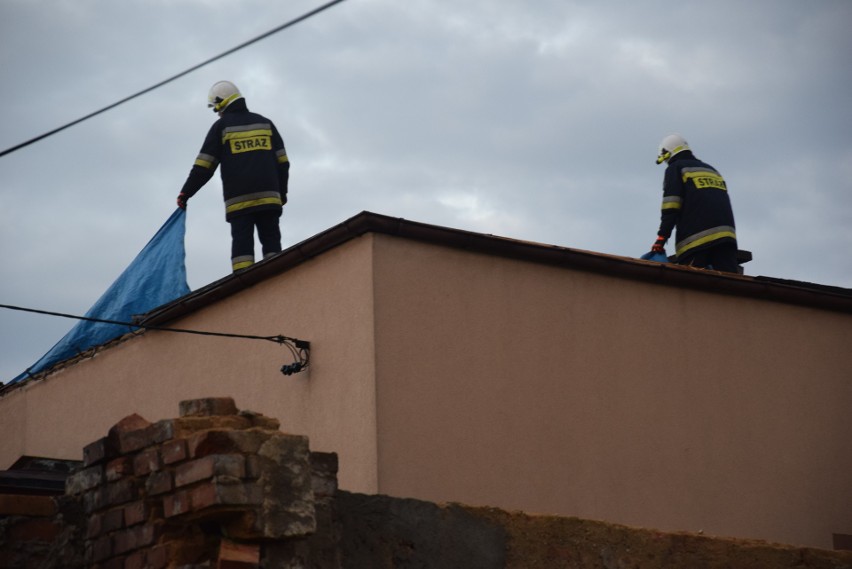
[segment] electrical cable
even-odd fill
[[[280,335],[274,336],[263,336],[215,332],[173,328],[161,327],[142,324],[138,322],[128,322],[94,318],[22,307],[0,304],[1,308],[80,320],[98,323],[103,323],[138,328],[154,330],[212,336],[225,337],[272,341],[280,344],[289,341],[296,343],[301,343],[301,340]]]
[[[309,366],[309,358],[310,342],[282,335],[266,336],[206,331],[164,327],[148,325],[138,322],[127,322],[81,316],[4,304],[0,304],[0,308],[91,322],[126,326],[132,329],[140,329],[208,336],[270,341],[285,346],[291,353],[296,361],[292,364],[283,366],[281,370],[285,375],[295,374]]]
[[[122,104],[165,85],[198,69],[283,30],[307,19],[345,0],[333,0],[321,6],[271,30],[217,55],[149,87],[89,114],[57,128],[0,152],[0,157],[4,156],[62,131],[66,129],[114,108]]]

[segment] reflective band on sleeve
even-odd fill
[[[285,163],[289,162],[286,152],[287,151],[283,149],[276,152],[277,162],[280,163]]]
[[[663,198],[662,205],[662,210],[673,209],[680,209],[682,205],[682,198],[678,196],[669,196]]]
[[[215,169],[218,164],[217,159],[213,156],[208,154],[200,153],[197,157],[194,164],[208,169]]]
[[[736,239],[735,228],[731,226],[718,226],[692,235],[676,244],[676,254],[679,256],[688,251],[696,247],[724,238],[731,238]]]

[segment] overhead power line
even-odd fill
[[[135,98],[159,88],[198,69],[257,42],[305,20],[345,0],[333,0],[321,6],[269,31],[185,70],[136,93],[57,128],[0,152],[0,157],[4,156],[55,134],[116,107]]]
[[[131,329],[141,329],[168,332],[243,339],[268,341],[277,343],[288,348],[296,360],[293,364],[283,366],[281,370],[286,376],[296,373],[308,367],[309,361],[310,342],[282,335],[266,336],[230,333],[163,327],[143,324],[139,322],[128,322],[82,316],[43,310],[4,304],[0,304],[0,308],[91,322],[125,326]]]

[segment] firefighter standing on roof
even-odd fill
[[[680,135],[674,134],[664,137],[656,164],[668,163],[664,176],[661,221],[657,239],[652,248],[652,252],[665,253],[665,244],[676,226],[676,249],[677,263],[729,272],[738,272],[737,255],[737,244],[733,213],[726,183],[720,173],[710,165],[697,159],[686,142]]]
[[[208,97],[208,106],[221,116],[211,127],[186,181],[177,199],[178,206],[185,209],[187,200],[197,193],[212,177],[220,163],[226,214],[226,220],[231,224],[232,244],[231,258],[233,272],[254,264],[254,230],[256,226],[264,258],[281,251],[281,239],[279,223],[283,205],[287,203],[289,163],[283,141],[274,124],[263,116],[249,111],[244,98],[233,83],[221,80],[211,87]]]

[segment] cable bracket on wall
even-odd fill
[[[281,373],[287,376],[303,371],[309,366],[310,360],[310,342],[308,341],[281,337],[280,343],[289,349],[295,360],[292,364],[286,364],[281,367]]]

